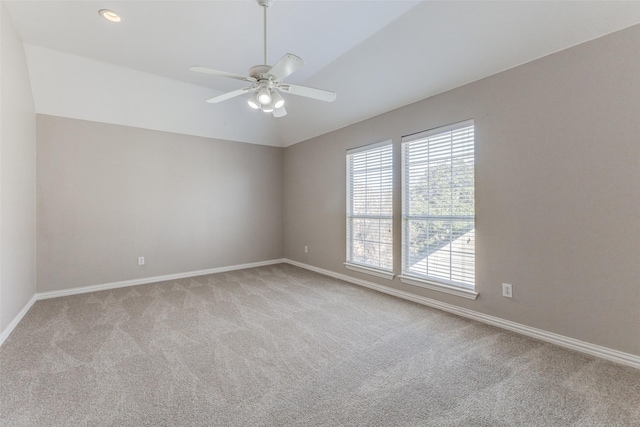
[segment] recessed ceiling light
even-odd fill
[[[100,16],[101,16],[105,19],[112,22],[119,22],[121,21],[121,17],[115,12],[111,10],[105,9],[101,9],[99,12]]]

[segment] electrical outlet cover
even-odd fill
[[[512,298],[513,294],[512,293],[512,285],[507,283],[503,283],[502,286],[502,296],[508,298]]]

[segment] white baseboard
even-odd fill
[[[71,288],[62,290],[38,293],[36,294],[37,300],[40,300],[59,297],[113,289],[144,284],[166,281],[212,274],[271,265],[286,262],[284,259],[271,260],[228,266],[214,268],[167,275],[149,277],[108,283],[88,286]]]
[[[0,335],[0,347],[13,331],[18,324],[23,318],[34,304],[37,300],[35,293],[31,298],[20,311],[3,331]]]
[[[287,261],[283,259],[270,260],[201,270],[158,276],[115,282],[101,284],[40,293],[36,293],[2,332],[0,335],[0,347],[37,300],[41,300],[59,297],[86,293],[138,285],[205,275],[258,267],[282,263]]]
[[[288,259],[284,259],[286,263],[365,287],[431,307],[455,314],[460,316],[495,326],[531,337],[560,346],[618,363],[640,369],[640,356],[615,350],[561,335],[485,314],[439,301],[353,277]]]

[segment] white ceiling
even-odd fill
[[[26,44],[71,54],[103,62],[105,70],[114,65],[198,86],[202,94],[196,115],[211,116],[213,124],[205,131],[183,132],[255,143],[255,134],[242,129],[250,126],[266,135],[265,144],[287,146],[374,116],[635,24],[640,23],[640,2],[540,1],[536,2],[372,1],[275,1],[268,11],[268,61],[273,64],[286,52],[293,53],[305,59],[305,66],[288,78],[286,82],[336,90],[339,99],[330,104],[285,94],[289,116],[278,119],[250,109],[244,96],[214,105],[203,102],[215,94],[243,87],[243,82],[189,72],[188,66],[200,65],[244,75],[250,66],[263,63],[263,12],[256,0],[212,1],[24,1],[5,1],[15,26]],[[45,61],[33,59],[40,50],[32,48],[28,56],[31,75],[46,76]],[[96,13],[103,8],[114,9],[124,18],[120,24],[107,23]],[[46,113],[57,107],[34,92],[36,106],[47,104]],[[153,109],[152,101],[131,100],[136,107]],[[216,119],[231,114],[243,125],[225,126],[229,119]],[[33,90],[45,93],[46,77]],[[67,61],[71,56],[59,55],[55,61]],[[54,100],[63,109],[64,97]],[[148,122],[143,127],[155,127]]]

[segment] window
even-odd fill
[[[474,196],[474,125],[472,120],[407,136],[402,138],[402,217],[403,221],[402,238],[402,281],[408,283],[455,294],[475,299],[475,219]]]
[[[391,140],[354,149],[347,151],[347,258],[346,267],[355,270],[393,279],[393,261],[392,223],[393,215],[392,196],[393,172]]]

